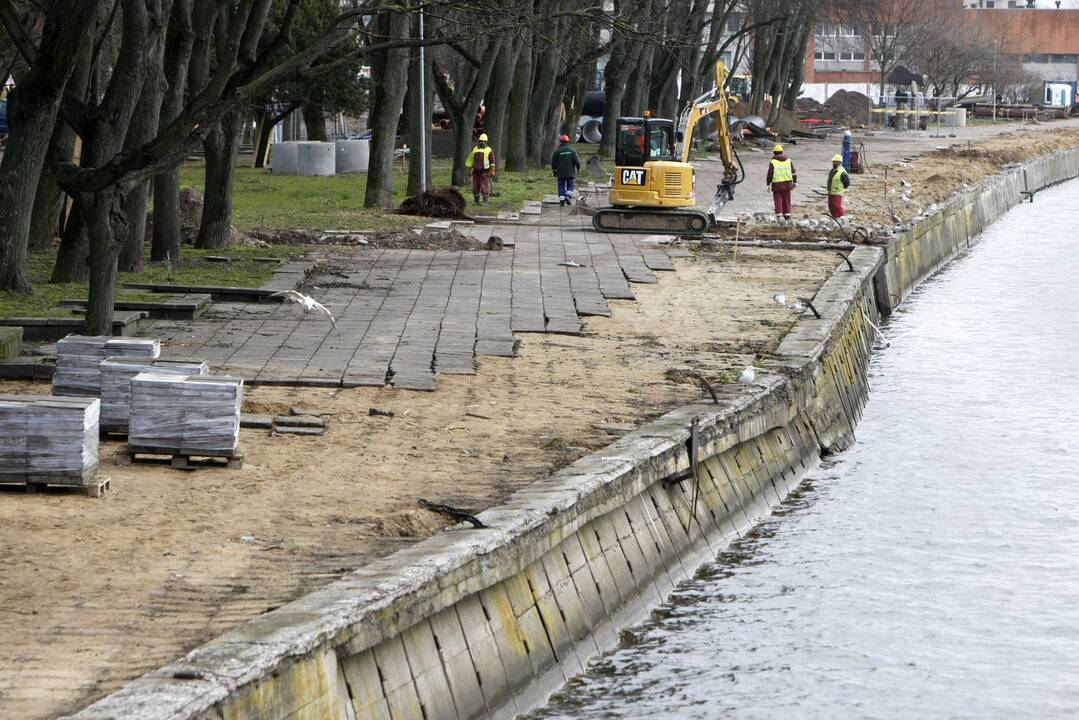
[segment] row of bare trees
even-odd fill
[[[518,170],[544,165],[562,129],[575,129],[587,91],[599,76],[605,89],[604,125],[610,129],[618,116],[649,109],[668,118],[711,85],[713,64],[722,57],[748,61],[753,73],[752,111],[793,109],[802,84],[802,65],[813,26],[839,13],[869,30],[883,76],[916,44],[933,0],[393,0],[0,0],[0,72],[16,81],[10,98],[11,134],[0,167],[0,291],[29,292],[27,252],[49,246],[58,230],[61,238],[52,280],[89,283],[88,332],[109,331],[117,271],[139,269],[148,243],[152,262],[180,257],[179,166],[198,147],[205,153],[205,204],[196,244],[209,249],[228,243],[237,152],[245,122],[258,115],[260,143],[275,123],[299,107],[313,130],[320,127],[326,109],[365,108],[373,135],[365,203],[372,208],[391,204],[395,144],[402,130],[411,148],[431,147],[429,112],[436,99],[449,115],[454,134],[453,183],[464,184],[474,119],[483,107],[483,126],[505,169]],[[953,37],[924,59],[923,71],[943,88],[969,74]],[[410,154],[409,190],[430,185],[430,163]],[[614,133],[607,132],[599,152],[611,155]],[[148,232],[146,212],[153,199],[152,232]]]

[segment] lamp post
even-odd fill
[[[419,115],[418,119],[420,123],[419,132],[420,174],[420,192],[426,192],[426,175],[427,169],[426,156],[427,152],[426,143],[426,136],[430,124],[426,107],[426,90],[425,86],[426,74],[424,38],[424,14],[422,4],[420,4],[418,24],[419,28],[419,89],[418,93]]]

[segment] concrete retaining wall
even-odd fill
[[[676,584],[767,515],[826,453],[848,446],[868,396],[867,374],[880,295],[900,297],[969,241],[970,235],[1015,204],[1008,192],[1018,192],[1013,177],[949,207],[886,250],[861,246],[850,253],[853,271],[837,270],[813,299],[822,317],[803,316],[748,393],[744,386],[721,386],[719,404],[699,402],[678,409],[480,514],[488,529],[457,526],[361,569],[323,589],[251,621],[76,714],[81,720],[130,718],[301,719],[510,717],[539,705],[596,654],[616,645],[619,630],[640,621]],[[693,421],[699,423],[699,481],[664,482],[687,472]],[[1027,171],[1032,185],[1066,179],[1054,162],[1044,161]],[[1065,161],[1079,175],[1074,155]]]
[[[877,302],[886,315],[901,303],[916,285],[969,246],[973,239],[991,223],[1024,199],[1022,192],[1026,190],[1035,191],[1079,176],[1079,149],[1072,149],[1031,161],[989,178],[949,200],[935,213],[923,219],[897,237],[887,248],[888,255],[884,270],[877,282]]]

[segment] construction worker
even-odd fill
[[[797,183],[796,171],[792,162],[785,154],[782,145],[776,144],[773,149],[773,156],[770,162],[767,174],[767,184],[773,194],[774,206],[777,219],[791,220],[791,194]]]
[[[557,186],[559,199],[562,206],[571,205],[575,188],[575,177],[581,166],[581,162],[577,153],[570,143],[569,137],[564,134],[559,137],[560,144],[555,150],[552,156],[551,164],[553,176],[557,179]]]
[[[832,159],[832,168],[828,176],[827,184],[829,212],[832,218],[837,219],[842,218],[845,214],[843,202],[845,191],[850,185],[849,175],[843,165],[842,155],[837,154]]]
[[[491,176],[496,173],[496,160],[493,150],[487,144],[488,138],[487,134],[481,134],[478,139],[478,143],[471,151],[466,161],[466,167],[470,170],[472,178],[472,188],[474,196],[474,204],[479,205],[482,199],[483,204],[488,204],[491,192]]]

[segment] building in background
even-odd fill
[[[1061,0],[1059,9],[1055,0],[1037,0],[1032,8],[1023,0],[967,0],[962,4],[955,2],[955,15],[960,26],[979,33],[981,37],[999,39],[994,46],[994,64],[998,53],[1000,66],[1020,68],[1038,81],[1075,83],[1079,78],[1079,0]],[[869,51],[869,44],[858,26],[841,22],[819,23],[807,48],[803,96],[823,102],[839,90],[855,91],[876,99],[881,96],[879,70]]]

